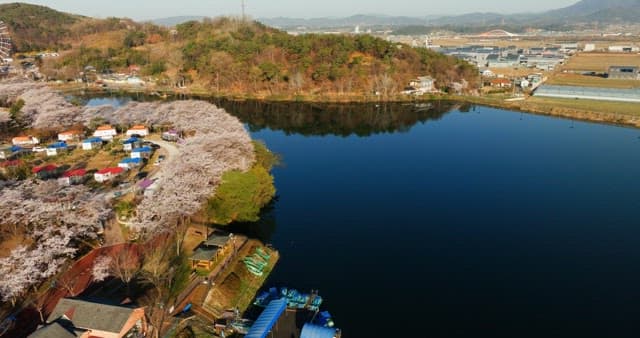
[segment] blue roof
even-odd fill
[[[286,299],[278,299],[270,302],[266,308],[255,322],[245,337],[246,338],[265,338],[269,333],[282,314],[285,310],[287,306]]]
[[[148,147],[143,147],[135,149],[134,148],[133,152],[152,152],[152,148]]]
[[[11,147],[8,149],[12,152],[17,152],[22,150],[23,148],[19,146],[15,145]]]
[[[141,140],[135,137],[132,137],[128,139],[124,141],[123,140],[123,144],[130,144],[135,143],[140,141]]]
[[[136,164],[140,164],[142,161],[142,159],[140,158],[125,158],[119,163],[127,164],[131,163]]]
[[[102,143],[102,139],[98,137],[92,137],[94,138],[89,138],[81,142],[84,143],[98,143],[98,142]]]
[[[315,325],[306,323],[303,327],[301,333],[300,338],[334,338],[337,330],[334,328],[329,328]]]
[[[67,144],[64,142],[57,142],[48,146],[47,148],[52,149],[67,148]]]

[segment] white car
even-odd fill
[[[41,152],[45,152],[46,150],[46,148],[42,147],[34,147],[33,146],[32,151],[37,153]]]

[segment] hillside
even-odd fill
[[[56,11],[47,7],[20,3],[11,3],[7,4],[0,4],[0,20],[5,22],[9,27],[16,50],[20,52],[28,52],[28,51],[62,47],[64,40],[70,37],[72,25],[80,20],[81,17]]]

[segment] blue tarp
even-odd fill
[[[328,328],[315,325],[311,324],[305,324],[303,327],[300,338],[334,338],[337,330],[333,328]]]
[[[279,299],[277,300],[272,300],[269,304],[252,326],[245,338],[265,338],[269,333],[282,314],[286,309],[287,303],[285,299]]]

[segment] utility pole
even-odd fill
[[[246,17],[245,12],[246,8],[245,4],[245,0],[241,0],[242,14],[242,20],[245,21],[246,21]]]

